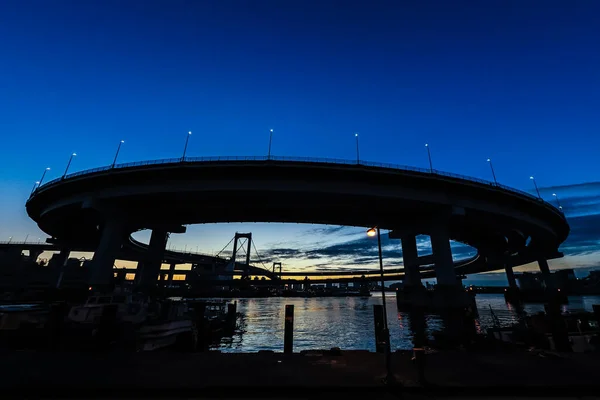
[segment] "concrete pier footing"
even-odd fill
[[[99,245],[93,256],[90,283],[91,287],[109,287],[113,277],[113,268],[116,257],[123,243],[125,237],[128,233],[122,221],[116,218],[108,219],[103,228]]]
[[[168,236],[168,232],[163,229],[153,229],[150,240],[148,250],[143,262],[139,263],[137,272],[136,273],[136,283],[139,287],[146,288],[150,288],[156,286],[162,264]]]

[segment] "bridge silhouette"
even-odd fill
[[[546,260],[562,256],[558,249],[569,233],[569,227],[561,210],[531,194],[496,183],[439,171],[388,164],[329,159],[274,157],[188,157],[123,164],[77,172],[51,181],[35,189],[26,204],[28,215],[64,249],[86,246],[95,250],[92,284],[106,285],[115,258],[133,230],[152,229],[143,270],[147,272],[146,284],[155,284],[169,232],[185,232],[184,224],[222,222],[296,222],[369,227],[376,226],[390,231],[390,239],[400,239],[404,260],[404,282],[409,285],[420,284],[420,279],[433,274],[441,286],[456,286],[456,276],[505,268],[510,281],[513,266],[537,261],[545,275],[550,274]],[[478,251],[472,259],[456,264],[451,257],[450,239],[467,244]],[[415,235],[430,235],[434,261],[425,267],[416,250]]]

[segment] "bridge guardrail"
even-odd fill
[[[531,199],[540,201],[563,216],[563,212],[550,203],[530,193],[501,184],[473,177],[426,168],[415,167],[398,164],[351,160],[331,158],[301,157],[275,156],[210,156],[208,157],[192,157],[160,159],[142,161],[118,164],[90,169],[71,173],[65,176],[48,181],[33,191],[30,197],[40,189],[64,180],[93,173],[141,166],[169,164],[203,162],[236,161],[279,161],[317,163],[345,165],[353,165],[416,172],[448,177],[487,185],[525,196]]]

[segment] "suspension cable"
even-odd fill
[[[235,236],[215,255],[215,257],[219,257],[219,256],[231,243],[235,238]]]
[[[268,271],[268,270],[260,257],[259,253],[258,252],[254,243],[254,241],[251,241],[252,247],[253,247],[256,254],[258,258],[258,261],[262,264],[263,268],[264,269]]]

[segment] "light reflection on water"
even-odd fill
[[[283,351],[284,307],[288,304],[294,305],[294,350],[325,349],[336,347],[343,349],[364,349],[373,351],[375,347],[374,333],[373,304],[381,304],[381,293],[373,293],[372,297],[281,298],[277,297],[265,298],[237,299],[238,305],[240,331],[231,338],[223,338],[218,348],[224,352],[255,352],[261,350]],[[476,324],[478,331],[483,332],[492,325],[492,317],[489,311],[490,306],[502,323],[516,322],[518,318],[517,310],[506,304],[502,295],[494,294],[479,294],[476,298],[480,316]],[[412,334],[410,330],[410,316],[406,313],[398,313],[394,294],[390,293],[386,295],[386,301],[392,349],[412,349]],[[563,311],[585,309],[591,312],[593,304],[600,304],[600,296],[569,297],[570,304],[563,307]],[[430,315],[426,317],[428,333],[444,328],[441,317]],[[545,310],[543,304],[528,304],[523,309],[529,314]]]

